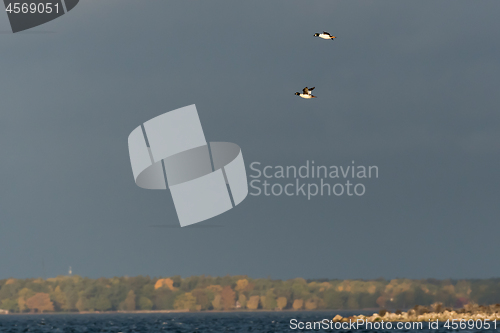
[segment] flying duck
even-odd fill
[[[323,31],[323,33],[319,34],[321,33],[315,33],[314,37],[319,37],[323,39],[328,39],[333,40],[337,37],[331,35],[330,33]]]
[[[315,98],[317,97],[312,95],[312,90],[313,90],[316,88],[314,87],[311,88],[305,87],[302,93],[298,92],[295,93],[295,95],[297,95],[303,98],[308,99]]]

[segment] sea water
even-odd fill
[[[26,315],[0,315],[0,332],[31,332],[36,333],[51,332],[107,332],[111,333],[146,332],[173,332],[177,333],[212,332],[311,332],[317,331],[322,332],[353,332],[353,330],[343,329],[326,329],[310,330],[292,329],[292,322],[303,323],[318,322],[324,319],[331,320],[337,313],[345,317],[357,314],[372,314],[373,312],[320,311],[298,312],[283,311],[281,312],[213,312],[191,313],[135,313],[131,314],[125,313],[101,314],[48,314]],[[361,332],[441,332],[453,332],[441,326],[436,330],[429,330],[425,322],[422,330],[354,330]],[[463,332],[471,332],[470,329]],[[498,331],[490,329],[491,332]]]

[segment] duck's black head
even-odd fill
[[[315,33],[314,36],[317,37],[319,36],[319,33]]]
[[[296,92],[295,95],[300,95],[300,93],[298,92]]]

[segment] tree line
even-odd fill
[[[400,309],[408,309],[418,305],[426,306],[438,302],[449,308],[459,308],[468,303],[487,304],[500,303],[500,279],[466,280],[445,280],[427,279],[419,280],[401,279],[387,280],[383,279],[369,280],[307,280],[299,278],[289,280],[253,279],[246,276],[228,276],[222,277],[196,276],[185,278],[178,276],[159,278],[152,278],[148,276],[104,278],[93,279],[76,276],[60,276],[55,278],[43,279],[8,279],[0,280],[0,309],[15,313],[40,312],[56,312],[181,310],[197,311],[268,310],[364,309],[369,308]]]

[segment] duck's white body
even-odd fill
[[[331,39],[333,38],[329,35],[325,34],[319,34],[318,38],[319,37],[323,39]]]
[[[324,31],[323,33],[317,33],[313,36],[317,37],[327,40],[333,40],[337,37],[331,35],[330,33]]]
[[[315,89],[315,87],[310,87],[312,88],[305,87],[302,92],[303,93],[296,92],[295,95],[297,95],[303,98],[307,99],[316,98],[316,96],[313,96],[311,91]]]

